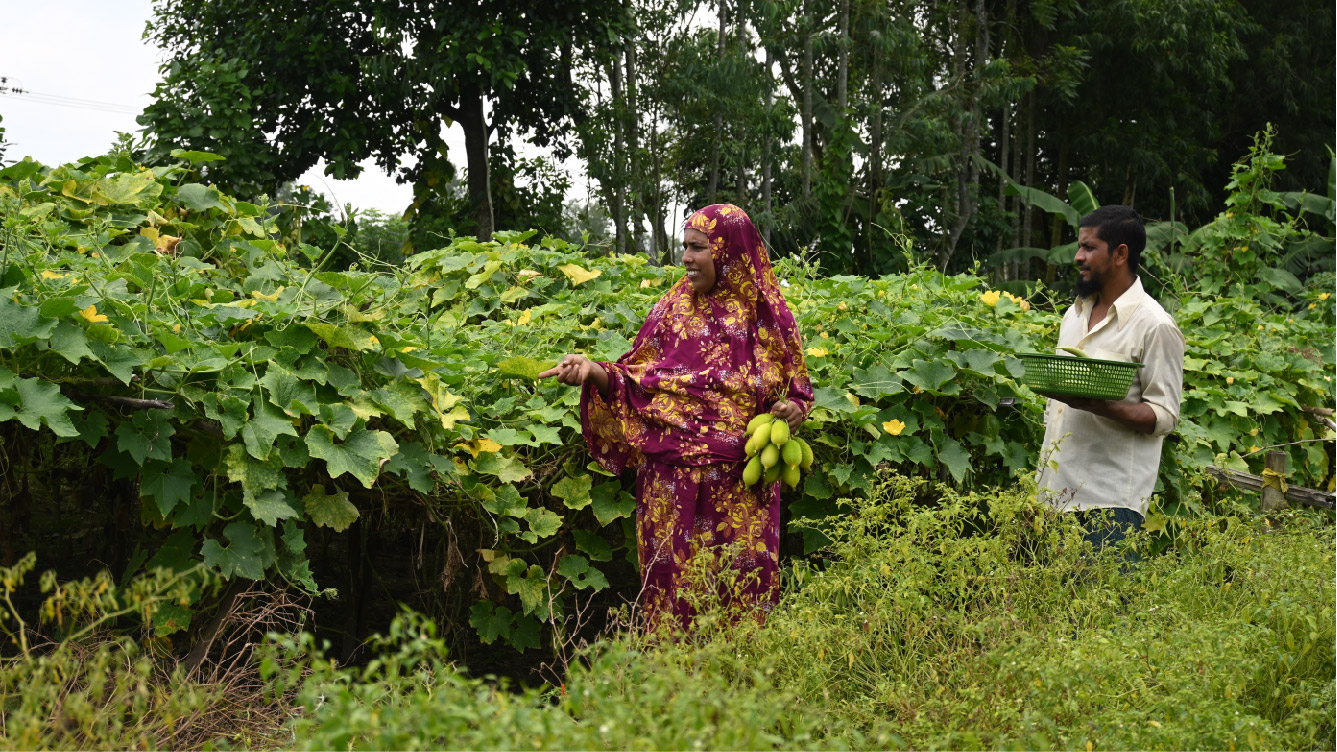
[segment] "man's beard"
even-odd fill
[[[1076,295],[1079,297],[1088,297],[1101,291],[1102,285],[1102,279],[1098,273],[1093,270],[1088,270],[1090,275],[1088,279],[1084,279],[1079,276],[1076,285]]]

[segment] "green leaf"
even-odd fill
[[[530,477],[532,473],[521,461],[513,457],[504,457],[499,453],[487,452],[481,454],[472,464],[473,468],[478,472],[498,477],[504,483],[514,483]]]
[[[23,305],[12,300],[16,289],[11,287],[0,289],[0,348],[13,348],[21,344],[29,343],[47,338],[58,323],[56,320],[43,317],[36,306]]]
[[[531,543],[535,543],[539,540],[556,534],[561,527],[562,517],[546,509],[538,508],[530,508],[525,511],[524,518],[531,529],[521,534],[522,538]]]
[[[146,360],[138,349],[119,345],[114,346],[100,341],[95,341],[90,345],[97,358],[110,373],[128,387],[134,379],[134,368],[143,366]],[[94,325],[88,329],[89,334],[94,335],[98,329],[108,330],[116,334],[115,329],[101,325]]]
[[[569,581],[578,589],[591,588],[596,591],[601,590],[609,586],[607,580],[602,571],[591,567],[588,560],[581,556],[569,555],[562,558],[556,571]]]
[[[513,619],[513,615],[509,608],[502,606],[494,606],[492,602],[484,600],[474,604],[470,611],[470,625],[474,627],[480,639],[483,644],[491,644],[499,638],[505,638],[509,636]]]
[[[600,535],[592,531],[573,529],[571,533],[579,550],[585,553],[594,561],[612,561],[612,550],[610,544]]]
[[[540,644],[539,640],[540,622],[532,616],[526,615],[517,615],[514,628],[508,640],[511,645],[518,651],[523,651],[534,648],[538,648]]]
[[[314,415],[319,406],[315,393],[313,384],[300,379],[297,375],[277,364],[271,363],[259,383],[264,386],[271,402],[289,416],[294,418],[303,415]]]
[[[479,497],[483,507],[492,514],[507,516],[521,517],[525,515],[527,508],[526,500],[513,485],[507,484],[494,489],[485,489],[493,492],[490,496],[481,493]]]
[[[255,494],[247,494],[244,499],[244,504],[251,512],[254,519],[272,527],[278,524],[278,520],[299,517],[298,513],[288,501],[291,492],[284,490],[270,490]]]
[[[204,211],[211,208],[224,208],[220,200],[222,195],[216,188],[208,187],[198,183],[189,183],[181,186],[177,189],[176,199],[178,203],[194,211]]]
[[[370,393],[373,402],[393,418],[409,428],[414,428],[416,414],[427,412],[428,404],[421,386],[405,379],[397,379],[389,385],[375,390]]]
[[[108,434],[109,422],[103,413],[96,411],[85,411],[75,419],[75,425],[79,432],[79,439],[91,448],[95,448]]]
[[[57,436],[66,437],[78,436],[79,432],[72,422],[69,411],[83,411],[83,407],[77,405],[61,394],[58,386],[37,378],[14,378],[13,388],[18,398],[17,403],[0,414],[0,420],[15,419],[31,430],[40,430],[41,425],[47,425]]]
[[[216,539],[207,539],[201,547],[201,554],[207,566],[216,568],[226,577],[237,575],[257,581],[263,577],[264,569],[262,557],[265,544],[256,536],[256,529],[252,524],[244,522],[233,522],[223,530],[229,544],[224,548]]]
[[[971,466],[971,461],[969,453],[959,442],[948,437],[943,437],[942,444],[938,450],[938,458],[946,466],[956,482],[960,483]]]
[[[259,497],[267,491],[287,488],[287,481],[280,464],[275,457],[264,461],[254,459],[242,445],[228,445],[225,463],[229,481],[240,484],[243,490],[243,502],[249,507],[265,506]]]
[[[397,451],[398,445],[388,432],[358,428],[351,431],[346,441],[335,443],[333,433],[328,427],[317,424],[308,431],[306,438],[308,448],[313,457],[324,460],[331,478],[337,478],[346,473],[353,475],[367,488],[371,488],[379,473],[381,464],[389,460]]]
[[[141,495],[154,499],[157,507],[163,518],[167,519],[175,505],[188,502],[196,477],[190,462],[184,459],[176,459],[170,463],[152,462],[144,466],[140,487]]]
[[[225,438],[230,441],[248,423],[247,403],[239,397],[228,395],[219,399],[214,395],[208,395],[204,401],[206,416],[219,421]],[[258,405],[266,404],[258,395],[253,401]],[[216,399],[216,405],[210,401]],[[277,408],[272,409],[277,414]]]
[[[513,559],[508,562],[507,570],[506,588],[508,592],[519,596],[523,606],[523,613],[528,614],[532,613],[544,603],[547,585],[543,570],[536,565],[531,565],[526,568],[525,563],[519,559]]]
[[[856,408],[843,390],[823,387],[815,390],[814,394],[816,406],[840,413],[852,413]]]
[[[257,395],[253,400],[252,409],[253,417],[242,425],[241,434],[247,452],[254,458],[260,460],[268,459],[278,437],[284,435],[296,437],[298,433],[290,418],[271,403],[263,400]],[[236,401],[244,406],[244,402]]]
[[[94,354],[89,348],[87,338],[84,329],[70,321],[63,321],[57,327],[49,339],[48,346],[71,363],[77,365],[85,358],[95,360]]]
[[[410,487],[420,493],[429,494],[435,490],[435,481],[432,476],[433,470],[445,474],[453,474],[453,464],[448,458],[428,452],[419,442],[405,441],[400,443],[398,451],[382,469],[383,472],[396,474],[406,479]]]
[[[553,367],[556,361],[543,362],[524,356],[517,356],[508,358],[497,363],[497,369],[504,376],[518,377],[530,380],[538,380],[538,374]]]
[[[320,405],[320,416],[324,425],[328,427],[336,437],[342,440],[346,439],[358,418],[353,409],[343,403],[328,403]]]
[[[185,160],[193,164],[204,162],[217,161],[225,160],[226,158],[216,154],[200,151],[177,149],[173,149],[170,153],[171,157]]]
[[[316,484],[303,499],[306,514],[317,526],[328,527],[338,532],[342,532],[358,518],[359,512],[349,500],[347,492],[339,491],[333,494],[326,494],[323,484]]]
[[[533,445],[533,441],[528,433],[524,433],[510,428],[503,427],[491,429],[483,435],[503,446],[512,446]]]
[[[264,333],[265,340],[275,347],[286,350],[291,350],[300,354],[305,354],[311,351],[317,344],[319,340],[306,328],[302,326],[288,326],[283,329],[275,329]]]
[[[534,435],[535,445],[542,445],[547,444],[560,445],[564,443],[560,436],[561,426],[547,426],[535,424],[528,426],[528,430]]]
[[[606,525],[619,518],[632,516],[635,510],[635,498],[623,491],[619,481],[609,481],[594,487],[591,492],[592,508],[596,518],[601,525]]]
[[[180,351],[194,347],[194,342],[166,330],[159,330],[154,333],[154,337],[164,347],[164,351],[168,354],[173,354]]]
[[[1078,214],[1084,216],[1096,210],[1100,206],[1090,187],[1082,181],[1078,180],[1070,183],[1068,189],[1068,202]]]
[[[38,308],[42,317],[53,319],[63,319],[77,313],[81,308],[76,302],[76,297],[58,297],[45,299]]]
[[[583,509],[592,502],[590,494],[592,483],[591,477],[586,475],[566,476],[553,485],[551,492],[553,496],[562,499],[567,508],[575,510]]]
[[[936,392],[942,391],[942,387],[954,378],[956,374],[955,369],[950,365],[941,361],[926,361],[917,359],[912,362],[910,369],[900,374],[905,381],[919,387],[925,391]]]
[[[1001,360],[1001,356],[993,351],[981,348],[966,350],[955,350],[947,352],[947,357],[956,364],[958,368],[970,370],[980,375],[985,376],[992,374],[996,363]]]

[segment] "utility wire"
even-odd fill
[[[14,95],[22,101],[119,114],[138,114],[139,110],[125,105],[94,100],[41,93],[13,86],[4,85],[8,78],[0,78],[0,95]]]

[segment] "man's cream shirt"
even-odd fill
[[[1081,298],[1066,312],[1059,332],[1058,347],[1080,347],[1093,358],[1143,363],[1123,401],[1149,403],[1157,418],[1153,435],[1140,434],[1112,420],[1049,399],[1045,413],[1045,432],[1037,479],[1042,500],[1064,510],[1121,507],[1145,514],[1156,482],[1163,440],[1177,426],[1181,400],[1185,339],[1173,319],[1158,302],[1145,293],[1140,278],[1112,304],[1105,318],[1088,332],[1093,299]]]

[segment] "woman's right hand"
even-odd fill
[[[568,354],[553,368],[537,374],[539,378],[547,378],[556,377],[560,383],[575,386],[583,386],[587,381],[592,381],[603,397],[607,398],[609,381],[606,371],[597,363],[581,355],[573,354]]]

